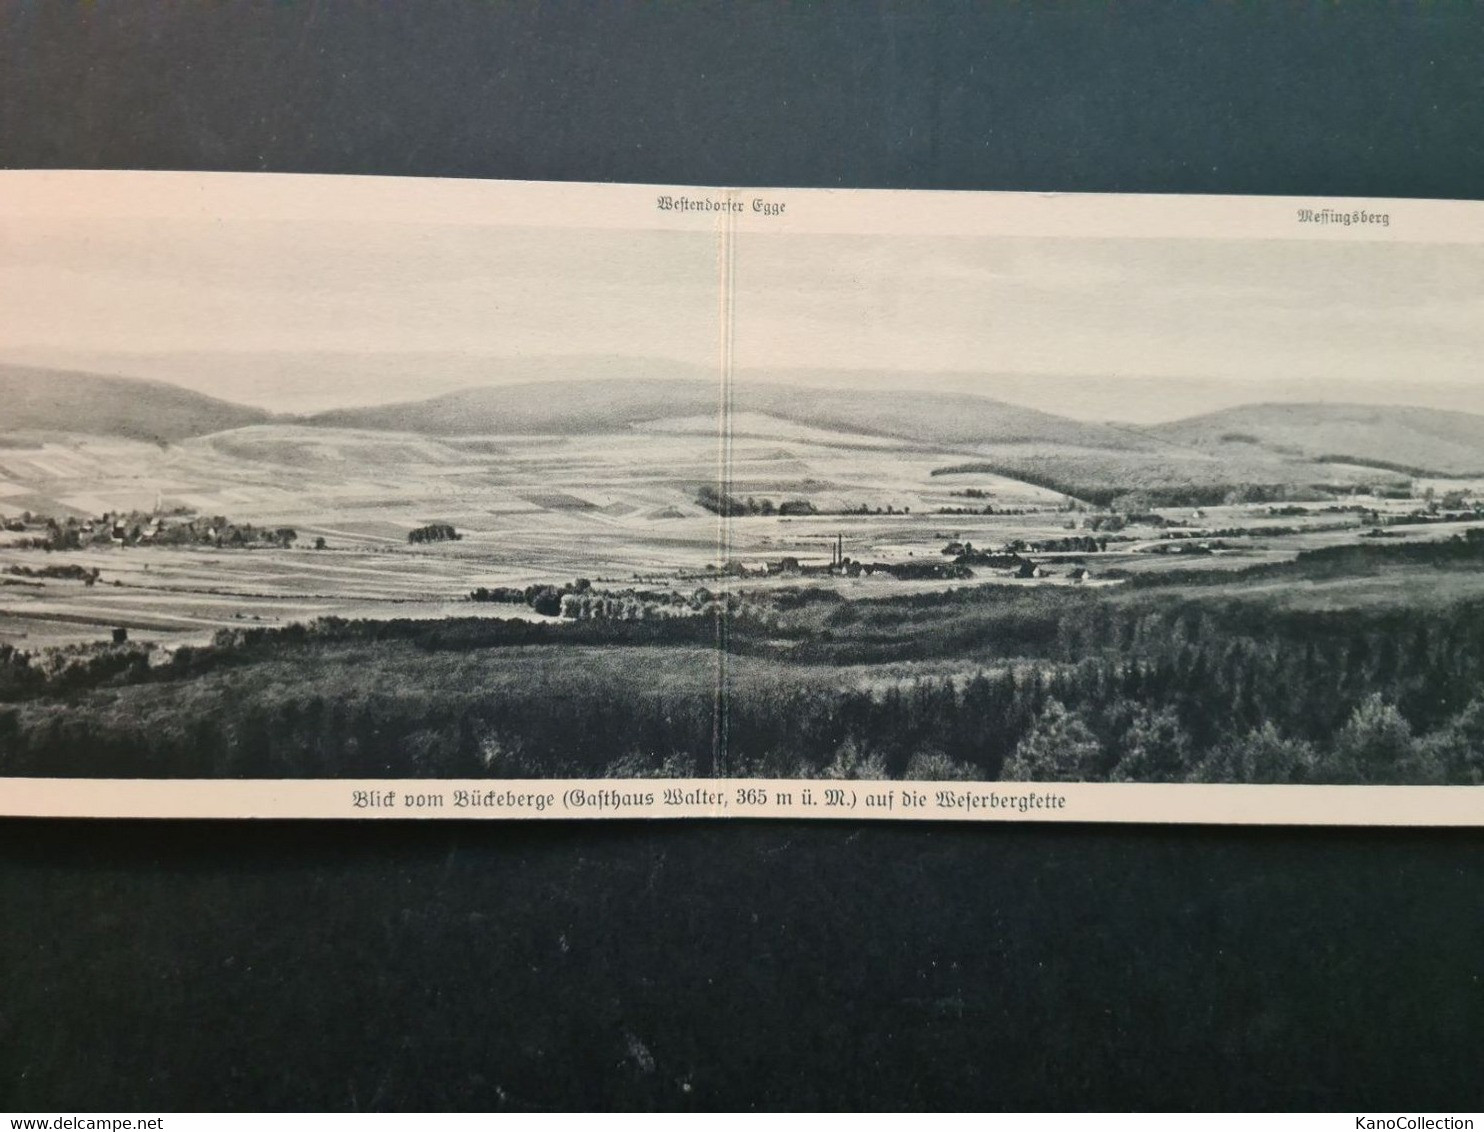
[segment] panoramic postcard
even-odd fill
[[[0,814],[167,816],[564,817],[693,816],[1459,824],[1484,822],[1484,205],[1456,202],[1126,197],[674,188],[321,177],[21,171],[0,175]]]

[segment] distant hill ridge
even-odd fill
[[[33,430],[111,436],[154,442],[171,442],[274,420],[272,414],[157,381],[113,377],[83,372],[0,365],[0,431]]]
[[[309,422],[339,427],[420,432],[434,435],[591,433],[667,419],[718,413],[721,394],[718,384],[704,381],[635,379],[619,381],[556,381],[469,389],[421,401],[316,414]],[[750,381],[733,386],[732,411],[760,413],[819,428],[907,439],[928,443],[966,445],[1000,442],[1049,442],[1085,447],[1151,447],[1153,442],[1120,428],[1082,422],[972,394],[914,391],[890,392],[794,386]]]
[[[1054,460],[1057,447],[1170,456],[1182,449],[1197,458],[1231,465],[1350,462],[1409,474],[1484,475],[1484,414],[1426,408],[1335,403],[1262,403],[1231,408],[1151,426],[1088,423],[969,393],[865,390],[794,385],[747,380],[733,387],[732,410],[762,414],[815,428],[959,447],[1023,444],[1050,446],[1041,458]],[[719,384],[694,378],[563,379],[473,388],[422,400],[290,417],[226,401],[164,382],[84,372],[0,364],[0,432],[30,430],[111,436],[155,442],[170,442],[267,423],[418,433],[432,437],[489,434],[593,434],[677,418],[714,416],[719,409]]]
[[[1144,428],[1147,435],[1216,454],[1229,456],[1254,449],[1325,463],[1349,462],[1421,475],[1484,476],[1484,415],[1427,408],[1334,403],[1265,403],[1237,407]]]

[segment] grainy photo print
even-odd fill
[[[1477,823],[1484,809],[1484,210],[1464,203],[701,189],[250,175],[0,172],[0,785],[0,812],[110,815],[532,817],[749,815],[983,819]]]

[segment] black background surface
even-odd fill
[[[742,1107],[1480,1108],[1484,1047],[1484,837],[1479,832],[747,823],[606,824],[152,823],[0,822],[0,1109]],[[903,4],[730,5],[20,4],[0,2],[0,165],[211,169],[677,182],[983,189],[1484,197],[1484,19],[1475,5]]]

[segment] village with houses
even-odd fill
[[[12,517],[0,516],[0,529],[22,537],[10,544],[24,548],[51,551],[81,550],[88,547],[199,546],[227,549],[257,546],[291,547],[298,536],[294,528],[282,526],[270,528],[235,522],[224,516],[202,517],[185,508],[158,509],[148,512],[106,512],[95,517],[37,515],[29,510]]]
[[[399,587],[381,592],[362,587],[344,603],[320,586],[322,613],[382,608],[388,616],[421,608],[447,615],[461,599],[481,608],[561,621],[689,616],[794,587],[825,586],[844,596],[866,597],[936,587],[1116,586],[1144,573],[1203,560],[1257,565],[1340,540],[1407,539],[1434,527],[1462,529],[1484,521],[1484,493],[1424,491],[1351,501],[1120,510],[1061,497],[1010,506],[987,501],[967,517],[891,504],[824,511],[805,499],[736,501],[726,492],[704,487],[698,493],[722,522],[734,553],[709,563],[655,562],[626,578],[600,561],[571,557],[565,563],[576,582],[551,582],[551,569],[501,569],[490,583],[489,538],[442,520],[410,526],[402,540],[370,547],[378,559],[406,550],[415,566],[428,569],[426,593],[416,590],[416,575],[399,577]],[[295,573],[302,581],[282,594],[299,597],[328,562],[343,572],[369,548],[334,538],[330,527],[314,523],[302,539],[297,526],[202,514],[158,500],[153,509],[59,516],[28,511],[0,516],[0,583],[51,598],[58,627],[85,641],[90,620],[101,640],[118,640],[132,627],[150,637],[163,614],[154,609],[142,620],[126,610],[152,592],[210,599],[223,610],[207,624],[230,620],[279,621],[267,575],[246,586],[252,567],[232,568],[234,556],[247,551],[272,574]],[[226,573],[220,583],[159,588],[172,571],[171,551],[217,554],[208,570]],[[91,590],[100,583],[114,591],[106,612],[92,618],[69,587]],[[953,494],[992,502],[993,490],[969,487]],[[945,517],[966,525],[945,531]]]

